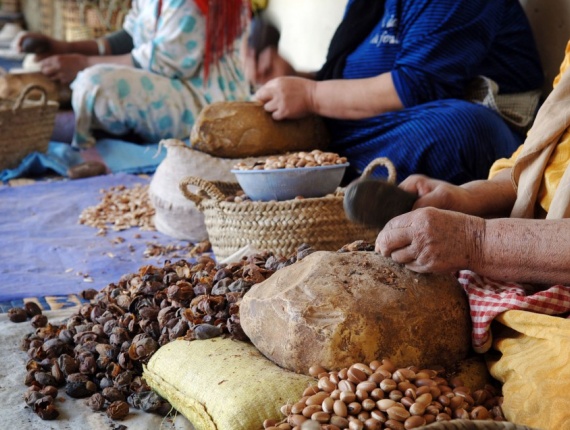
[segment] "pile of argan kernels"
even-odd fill
[[[465,386],[459,377],[445,377],[445,372],[443,368],[424,369],[413,366],[402,368],[396,368],[389,359],[374,361],[369,364],[356,363],[339,371],[328,371],[320,366],[313,366],[308,372],[317,379],[317,384],[309,386],[297,403],[283,405],[281,411],[286,417],[283,421],[266,420],[263,427],[267,430],[300,430],[317,429],[336,430],[340,429],[359,430],[377,430],[382,429],[403,430],[414,429],[438,421],[449,421],[455,419],[505,421],[501,408],[502,398],[495,387],[487,385],[481,389],[473,391]]]
[[[289,168],[297,168],[323,166],[342,164],[347,162],[346,157],[341,157],[338,153],[325,152],[318,150],[314,150],[310,152],[300,152],[271,156],[264,161],[255,162],[252,166],[242,162],[235,164],[234,169],[243,170],[271,170]]]

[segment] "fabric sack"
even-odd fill
[[[279,367],[267,359],[250,343],[220,338],[189,341],[177,340],[161,347],[152,357],[144,370],[143,377],[153,389],[172,404],[174,408],[185,416],[197,430],[249,430],[262,429],[264,419],[275,419],[280,420],[284,418],[280,411],[281,406],[298,401],[307,387],[316,382],[314,378],[289,372]]]
[[[165,147],[167,152],[165,159],[158,166],[149,186],[149,196],[156,212],[154,222],[158,231],[174,238],[194,242],[198,242],[208,238],[202,212],[197,209],[195,204],[183,196],[179,188],[180,181],[187,176],[196,176],[208,180],[217,181],[236,182],[235,175],[230,171],[237,162],[254,163],[259,158],[243,159],[226,159],[212,156],[190,148],[182,141],[175,139],[161,140],[161,145]]]

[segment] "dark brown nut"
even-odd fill
[[[108,387],[103,389],[101,393],[104,398],[110,403],[112,403],[116,401],[124,401],[126,400],[124,394],[118,389],[114,387]]]
[[[86,402],[86,403],[89,408],[94,411],[98,411],[102,410],[105,404],[105,399],[102,395],[101,393],[94,393]]]
[[[65,391],[68,396],[75,398],[84,398],[89,397],[95,393],[96,389],[95,386],[93,390],[92,382],[90,385],[88,382],[79,381],[77,382],[69,382],[66,384]]]
[[[48,404],[44,407],[38,407],[35,411],[36,413],[41,419],[46,420],[54,420],[59,416],[59,412],[58,411],[53,404]]]
[[[70,179],[75,179],[84,178],[102,175],[107,172],[107,166],[101,162],[93,161],[86,161],[88,162],[81,163],[72,167],[67,170],[67,174]]]
[[[46,386],[50,385],[53,386],[57,385],[57,381],[56,380],[51,373],[43,372],[36,372],[34,376],[35,380],[42,386]]]
[[[24,304],[24,308],[29,318],[38,315],[42,313],[42,311],[40,307],[36,302],[33,302],[29,301],[31,302],[27,302]]]
[[[36,391],[28,390],[24,395],[24,399],[25,403],[29,406],[33,406],[35,403],[37,401],[44,397],[44,395],[38,391]]]
[[[49,396],[55,399],[57,397],[58,393],[58,389],[54,386],[48,386],[50,385],[43,387],[40,391],[41,394],[45,396]]]
[[[46,316],[42,314],[37,314],[31,318],[31,325],[35,328],[45,327],[47,324],[48,320]]]
[[[107,408],[107,413],[108,417],[114,420],[121,420],[125,418],[129,414],[130,410],[128,403],[121,401],[115,401],[110,404]]]
[[[28,315],[25,309],[17,307],[8,310],[8,316],[10,320],[11,321],[17,323],[24,322],[28,319]]]

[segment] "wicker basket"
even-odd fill
[[[21,160],[27,155],[33,152],[46,152],[55,122],[55,117],[60,106],[57,102],[48,100],[47,93],[42,86],[31,84],[23,89],[16,101],[6,99],[0,100],[0,170],[17,167]],[[39,100],[30,100],[30,94],[35,91],[39,91],[41,96]]]
[[[20,0],[1,0],[0,3],[0,9],[2,12],[11,13],[17,13],[21,12],[21,7]]]
[[[59,0],[64,28],[64,38],[68,41],[73,41],[97,38],[120,29],[131,5],[131,0]]]
[[[219,185],[191,175],[180,182],[180,189],[184,196],[195,203],[199,210],[203,212],[207,231],[215,256],[219,259],[226,258],[245,246],[249,245],[261,251],[270,251],[279,256],[287,256],[294,252],[301,244],[306,243],[318,250],[336,251],[345,245],[357,240],[375,241],[379,229],[373,229],[351,222],[346,218],[343,205],[344,189],[338,188],[334,194],[323,197],[280,201],[247,201],[236,203],[226,199],[240,189],[238,184],[225,183],[223,191]],[[377,166],[386,166],[390,173],[390,180],[395,177],[393,168],[387,159],[376,159],[368,166],[362,176],[368,176]],[[187,189],[191,185],[196,186],[200,191],[195,193]]]

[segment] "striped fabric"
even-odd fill
[[[496,281],[480,276],[473,272],[465,270],[459,272],[458,279],[468,296],[472,325],[472,342],[475,352],[483,353],[489,350],[492,344],[491,325],[494,318],[501,313],[508,310],[522,310],[549,315],[558,315],[567,316],[570,311],[570,286],[555,285],[547,289],[535,292],[529,291],[530,287],[517,283]]]
[[[361,45],[347,59],[344,77],[350,79],[374,76],[391,71],[397,91],[406,109],[361,121],[330,120],[334,150],[347,156],[359,173],[374,158],[387,155],[396,164],[399,181],[413,173],[420,173],[457,183],[486,177],[493,161],[511,154],[522,143],[523,135],[508,127],[500,115],[493,111],[463,100],[469,83],[478,76],[486,76],[497,83],[501,93],[517,93],[530,91],[541,87],[543,78],[539,57],[526,16],[516,0],[387,0],[384,18]]]

